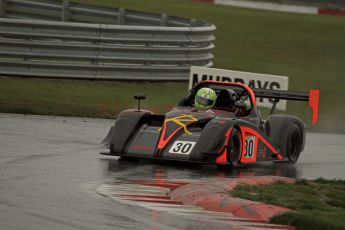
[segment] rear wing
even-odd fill
[[[312,124],[316,124],[316,123],[318,119],[318,113],[319,101],[320,91],[315,89],[312,89],[307,92],[288,91],[282,90],[257,89],[253,89],[254,94],[258,98],[263,98],[274,99],[273,104],[271,111],[271,115],[273,113],[279,100],[287,100],[304,101],[308,101],[309,105],[312,110]]]

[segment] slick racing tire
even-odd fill
[[[297,161],[299,157],[302,150],[303,139],[303,135],[301,130],[299,126],[297,124],[293,124],[290,128],[289,130],[287,142],[287,155],[286,155],[288,159],[291,164],[295,164]]]
[[[240,160],[242,148],[242,139],[240,131],[238,129],[234,128],[231,132],[231,133],[228,140],[227,149],[227,155],[228,161],[231,167],[234,168],[238,167],[240,164]]]

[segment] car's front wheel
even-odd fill
[[[238,166],[239,166],[242,149],[242,140],[241,133],[237,128],[233,128],[229,137],[227,147],[227,155],[229,164],[234,168]]]

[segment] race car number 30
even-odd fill
[[[170,147],[169,153],[182,154],[190,154],[193,148],[196,143],[197,142],[181,141],[175,141],[171,148]]]
[[[247,136],[245,142],[245,158],[252,158],[254,155],[255,139],[255,137],[253,136]]]

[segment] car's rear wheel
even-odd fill
[[[294,124],[290,127],[288,135],[287,148],[287,155],[286,155],[290,163],[294,164],[295,163],[296,163],[299,157],[302,150],[303,139],[303,135],[301,130],[299,126],[296,124]]]
[[[227,147],[227,155],[228,161],[231,167],[235,168],[235,167],[239,166],[240,162],[241,153],[242,149],[242,140],[241,133],[237,128],[233,128],[229,137]]]

